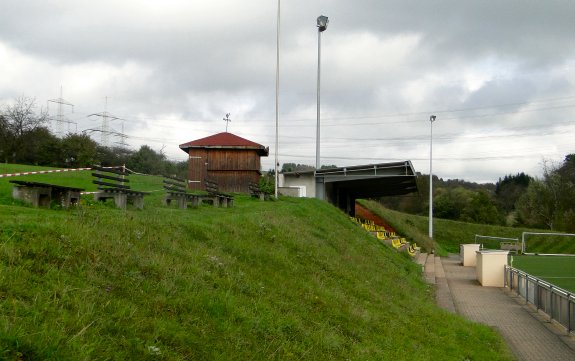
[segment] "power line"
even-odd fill
[[[508,127],[494,133],[473,134],[457,133],[452,132],[439,135],[436,139],[441,142],[483,142],[491,140],[519,137],[537,137],[553,135],[557,133],[548,129],[550,125],[556,126],[564,124],[571,125],[571,121],[545,123],[546,130],[542,131],[543,125],[539,124],[535,126]],[[494,118],[510,114],[516,114],[539,111],[546,111],[571,108],[575,106],[571,104],[551,104],[554,102],[574,99],[575,95],[566,97],[527,102],[502,104],[486,107],[480,107],[460,109],[450,109],[437,112],[454,114],[467,111],[471,112],[515,106],[525,106],[521,109],[485,114],[463,114],[446,119],[460,119],[490,117]],[[361,142],[361,148],[373,148],[380,147],[386,144],[394,143],[411,144],[421,142],[426,136],[410,134],[404,136],[374,137],[327,137],[324,141],[325,146],[329,148],[349,147],[348,142],[356,141]],[[501,160],[533,158],[541,157],[540,153],[536,155],[523,154],[519,155],[490,155],[470,157],[450,157],[436,158],[441,161],[474,161]],[[282,143],[287,147],[294,146],[310,146],[304,141],[314,139],[310,136],[294,135],[285,135],[281,137],[288,140]],[[114,132],[124,135],[123,144],[127,138],[161,143],[177,143],[183,140],[163,139],[154,137],[136,136],[127,136],[122,128],[122,133]],[[189,127],[162,125],[162,129],[171,128],[183,131],[189,129],[194,132],[212,132],[216,130],[194,127],[191,123]],[[327,156],[326,159],[341,160],[375,160],[380,161],[385,159],[377,158]],[[384,122],[367,122],[366,125],[384,125],[400,123],[413,123],[422,121],[405,119],[400,121]],[[147,123],[146,119],[161,122],[158,118],[149,118],[113,117],[130,122]],[[389,117],[420,115],[428,112],[415,112],[413,113],[404,113],[388,114],[373,117]],[[373,116],[351,117],[325,118],[326,120],[365,119]],[[281,156],[290,158],[312,158],[314,157],[289,153]],[[399,158],[389,158],[395,160],[400,159],[427,160],[427,158],[403,156]],[[333,127],[339,127],[356,125],[359,123],[348,123],[344,124],[332,124]],[[240,136],[262,136],[261,132],[257,134],[240,132]],[[268,138],[272,135],[264,132],[263,136]],[[163,122],[174,121],[174,119],[164,119]],[[301,142],[289,141],[291,139],[303,140]],[[295,125],[300,129],[306,125],[301,125]],[[254,122],[261,122],[261,120],[250,120]],[[186,121],[178,118],[176,121]],[[505,131],[512,132],[506,135]]]
[[[496,160],[505,160],[526,158],[527,159],[540,158],[542,154],[535,154],[531,155],[516,155],[498,156],[464,157],[434,157],[433,160],[446,161],[473,161]],[[398,161],[408,159],[414,161],[428,161],[429,157],[359,157],[337,156],[325,156],[324,159],[337,160],[362,160],[385,161]],[[283,157],[311,159],[315,158],[314,156],[290,154],[279,154]]]
[[[443,115],[451,113],[469,112],[473,111],[494,109],[525,105],[530,106],[542,103],[547,103],[564,100],[570,100],[575,99],[575,95],[568,96],[535,100],[527,102],[517,102],[497,104],[488,106],[448,109],[439,109],[411,112],[404,112],[390,113],[375,115],[361,115],[355,116],[333,117],[326,116],[322,118],[327,121],[342,120],[365,119],[393,118],[426,115],[432,113],[442,114]],[[454,119],[483,117],[497,115],[513,114],[536,111],[558,109],[562,109],[575,107],[575,103],[566,105],[545,107],[534,109],[530,109],[519,111],[514,111],[500,112],[492,114],[473,115],[461,117],[443,118],[441,119]],[[174,121],[174,119],[170,119],[151,117],[144,117],[132,118],[129,116],[122,116],[126,121],[135,122],[141,122],[152,121],[156,123]],[[422,122],[421,118],[416,120],[404,120],[389,122],[365,123],[349,123],[345,125],[361,125],[409,123]],[[316,118],[286,118],[284,122],[312,122]],[[268,123],[272,126],[271,119],[242,119],[241,122],[257,122]],[[192,122],[205,122],[209,120],[195,119],[181,119],[181,121]]]

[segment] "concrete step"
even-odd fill
[[[415,259],[416,263],[423,267],[421,268],[424,269],[428,253],[418,253]]]
[[[432,254],[425,254],[423,253],[417,256],[416,263],[423,265],[423,276],[427,283],[435,286],[435,290],[436,302],[438,306],[452,313],[456,313],[456,311],[452,296],[445,274],[441,258]]]
[[[424,277],[427,283],[431,284],[435,284],[436,282],[435,269],[435,258],[434,254],[428,254],[426,258],[425,264],[424,267]]]
[[[449,285],[446,278],[442,262],[440,257],[434,257],[435,269],[436,298],[436,303],[442,308],[452,313],[456,313],[456,311],[451,292]]]

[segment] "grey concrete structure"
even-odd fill
[[[325,200],[343,210],[350,215],[354,215],[355,199],[402,195],[417,192],[416,173],[410,161],[394,162],[324,169],[282,173],[280,180],[280,187],[303,187],[306,191],[306,196]]]
[[[32,182],[16,180],[12,180],[11,183],[16,184],[13,188],[12,195],[14,199],[20,199],[31,204],[36,207],[50,207],[51,201],[56,201],[64,208],[69,208],[70,206],[78,203],[80,198],[81,192],[85,189],[49,184],[36,182]]]

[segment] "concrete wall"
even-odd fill
[[[480,245],[478,244],[461,244],[460,247],[460,258],[463,266],[476,266],[476,252],[479,251]]]
[[[504,267],[507,263],[508,251],[483,250],[483,251],[476,251],[477,258],[476,271],[477,279],[482,286],[499,287],[504,287]]]
[[[305,191],[305,187],[278,187],[278,191],[280,195],[282,195],[292,197],[306,197]]]
[[[315,198],[315,177],[312,171],[311,173],[297,174],[299,175],[291,174],[279,174],[279,186],[288,188],[295,187],[299,188],[304,187],[305,191],[305,197],[311,198]]]

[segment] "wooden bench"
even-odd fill
[[[218,184],[216,182],[205,179],[205,189],[209,196],[204,197],[200,197],[204,200],[207,200],[213,203],[214,207],[229,207],[233,206],[233,202],[234,200],[233,196],[220,192],[218,188]]]
[[[174,199],[177,203],[179,208],[186,209],[187,207],[187,203],[191,201],[193,207],[198,207],[201,197],[200,195],[193,194],[187,193],[187,181],[176,177],[164,176],[163,186],[167,193],[164,199],[164,204],[169,206]]]
[[[33,182],[16,180],[12,180],[9,182],[14,184],[12,195],[14,199],[20,199],[32,204],[35,207],[50,207],[52,200],[57,200],[63,208],[67,208],[71,205],[78,204],[80,197],[80,193],[85,189],[37,182]]]
[[[113,199],[117,208],[125,209],[129,200],[137,209],[143,209],[144,205],[144,196],[150,193],[133,190],[125,183],[129,183],[128,174],[126,171],[115,168],[105,168],[97,166],[93,166],[92,169],[97,172],[91,174],[98,180],[93,180],[94,184],[98,185],[98,191],[94,195],[94,199],[97,201],[104,201],[108,199]]]
[[[257,183],[251,182],[248,185],[249,190],[252,197],[258,198],[263,201],[267,199],[268,198],[268,194],[266,192],[262,191],[260,187]]]

